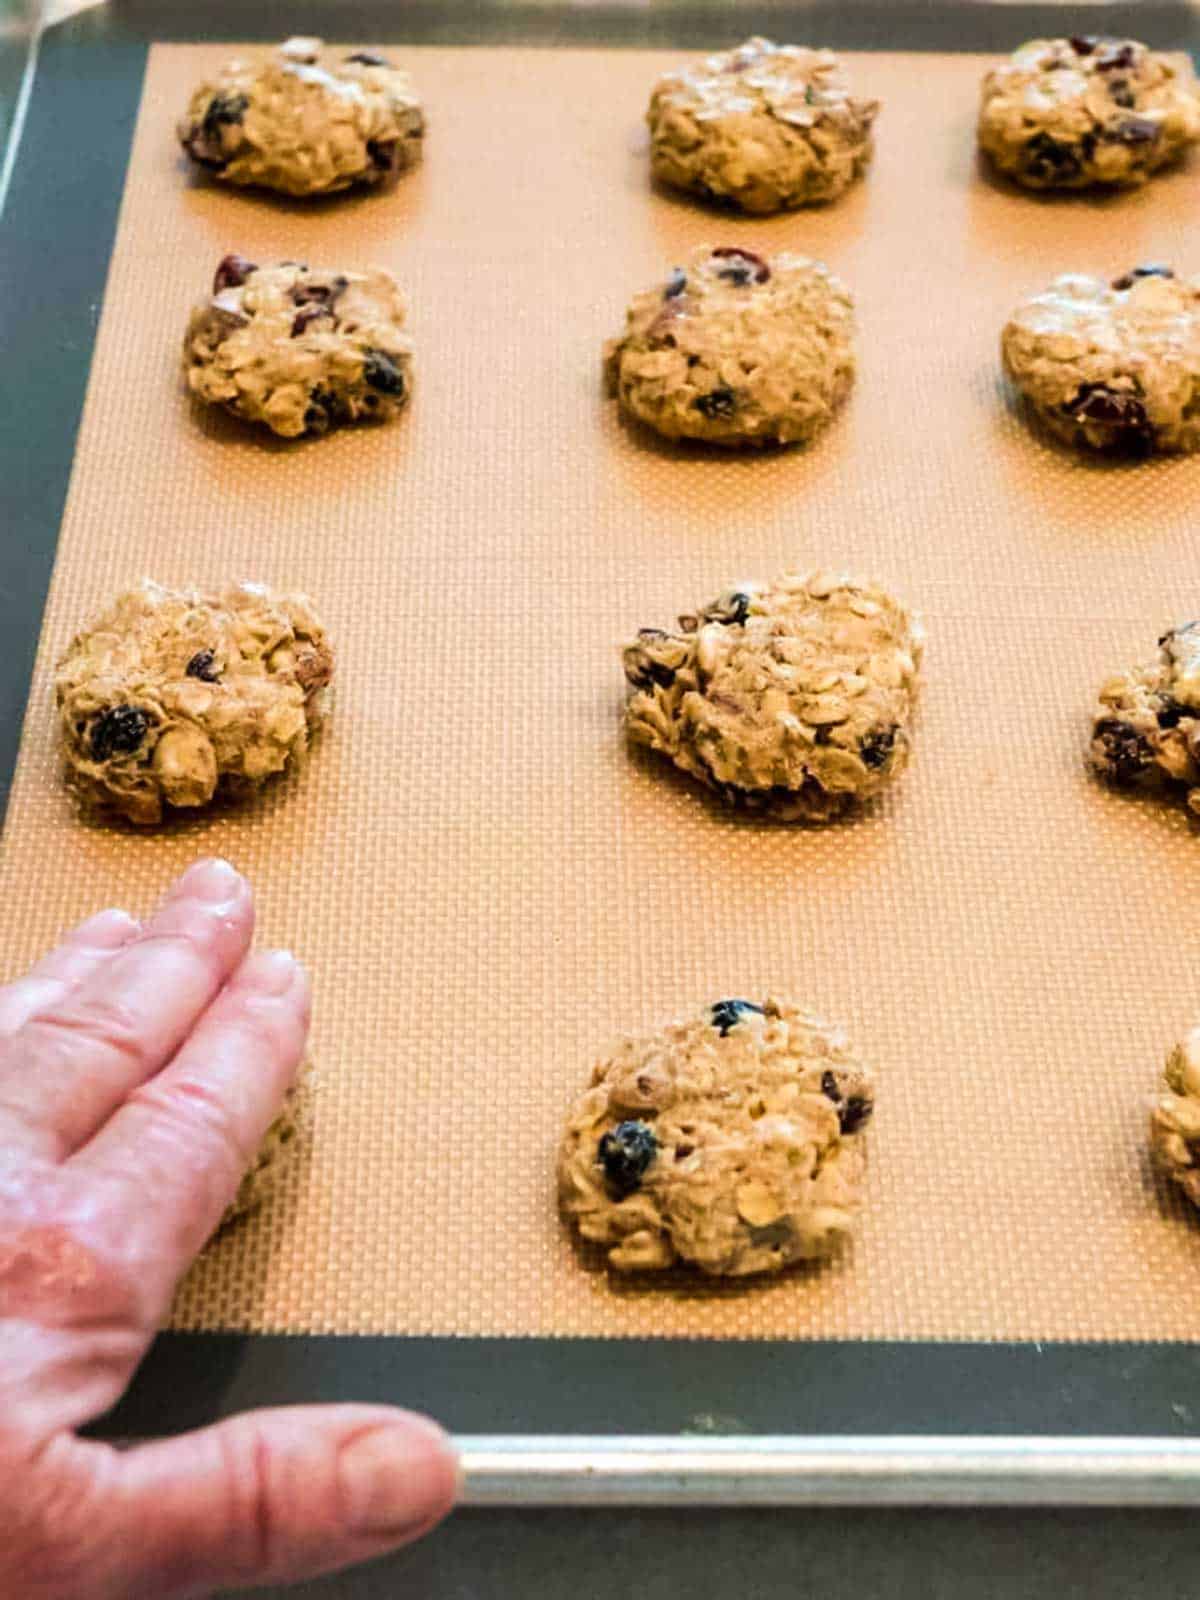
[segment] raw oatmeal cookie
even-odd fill
[[[828,422],[851,388],[855,370],[853,301],[848,290],[823,264],[784,252],[768,261],[745,249],[700,247],[685,268],[675,268],[666,281],[636,296],[627,312],[625,334],[606,343],[604,356],[607,387],[625,411],[670,439],[687,438],[735,448],[807,441]]]
[[[254,1212],[276,1184],[281,1174],[310,1136],[315,1075],[306,1062],[242,1179],[237,1192],[221,1219],[220,1229]]]
[[[392,418],[407,404],[412,386],[412,342],[402,330],[406,304],[393,278],[383,270],[359,273],[312,269],[295,261],[261,267],[235,254],[218,264],[211,297],[193,309],[184,343],[184,364],[188,387],[194,395],[287,438],[321,435],[336,424]]]
[[[1167,265],[1137,266],[1111,283],[1075,273],[1058,277],[1045,292],[1030,297],[1015,310],[1001,335],[1004,369],[1046,426],[1065,443],[1084,449],[1142,455],[1153,452],[1189,452],[1200,448],[1200,277],[1177,278]]]
[[[147,581],[123,594],[73,640],[57,667],[56,694],[68,784],[85,805],[145,825],[159,824],[166,810],[203,807],[220,792],[234,797],[251,791],[301,758],[324,711],[324,691],[333,674],[333,653],[323,627],[306,598],[250,584],[233,585],[218,594],[171,590]]]
[[[730,801],[767,812],[780,821],[826,822],[884,789],[906,766],[924,635],[920,624],[888,593],[836,573],[781,576],[769,585],[740,583],[697,614],[681,616],[677,632],[646,628],[624,650],[625,673],[630,687],[624,719],[629,739],[657,751]]]
[[[873,1109],[873,1083],[841,1031],[791,1003],[770,998],[763,1006],[735,998],[718,1002],[695,1018],[673,1024],[650,1036],[628,1040],[593,1070],[591,1086],[572,1109],[558,1160],[560,1206],[584,1239],[606,1246],[609,1264],[620,1270],[660,1270],[683,1260],[719,1277],[778,1271],[792,1262],[827,1255],[851,1227],[867,1165],[863,1131]]]
[[[1092,733],[1089,758],[1096,772],[1117,786],[1166,782],[1184,786],[1188,808],[1200,814],[1200,622],[1188,622],[1168,631],[1160,640],[1160,655],[1156,662],[1115,675],[1102,685]]]
[[[672,71],[656,82],[648,113],[653,173],[662,181],[758,215],[836,198],[864,171],[872,152],[871,130],[880,102],[852,96],[837,56],[831,51],[777,45],[757,36],[733,50],[710,56],[697,66]]]
[[[1031,189],[1080,189],[1096,185],[1139,185],[1200,138],[1200,101],[1192,69],[1133,40],[1087,35],[1028,42],[984,78],[978,128],[979,144],[999,170]]]
[[[1200,1206],[1200,1027],[1192,1029],[1170,1053],[1165,1064],[1163,1087],[1151,1113],[1151,1148],[1157,1164],[1186,1194],[1193,1203]]]
[[[237,59],[195,90],[177,130],[186,154],[216,177],[232,184],[261,186],[296,196],[324,194],[359,185],[376,184],[412,166],[419,159],[425,117],[408,75],[378,53],[360,50],[322,62],[322,40],[298,38],[287,41],[266,64]]]

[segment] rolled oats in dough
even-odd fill
[[[1079,189],[1097,185],[1136,186],[1175,159],[1200,137],[1200,100],[1191,68],[1136,41],[1095,35],[1027,42],[984,78],[978,128],[979,144],[999,170],[1026,187],[1037,189]]]
[[[1195,1027],[1171,1051],[1165,1064],[1163,1086],[1152,1110],[1150,1130],[1152,1152],[1158,1165],[1185,1193],[1194,1204],[1200,1206],[1200,1027]]]
[[[732,447],[806,442],[827,423],[848,394],[855,373],[853,300],[847,288],[822,264],[787,252],[768,260],[740,247],[702,247],[694,252],[686,268],[675,268],[666,281],[636,296],[627,311],[625,334],[606,343],[604,355],[607,387],[624,410],[669,439],[686,438]]]
[[[781,821],[825,822],[881,792],[906,766],[924,636],[920,623],[885,591],[838,574],[820,572],[736,585],[698,613],[680,617],[678,632],[645,627],[623,652],[629,691],[624,720],[629,739],[657,751],[729,801],[761,810]]]
[[[790,1002],[769,998],[763,1006],[732,998],[719,1001],[694,1018],[672,1024],[652,1035],[628,1040],[593,1070],[591,1085],[570,1113],[559,1156],[558,1185],[561,1209],[584,1239],[606,1247],[609,1264],[622,1271],[660,1270],[685,1261],[712,1275],[737,1276],[778,1271],[792,1262],[826,1256],[851,1228],[867,1166],[863,1130],[874,1106],[873,1082],[840,1030]]]
[[[1120,786],[1166,784],[1183,789],[1189,809],[1200,814],[1200,620],[1176,626],[1161,637],[1158,660],[1113,676],[1102,685],[1094,718],[1090,751],[1091,764],[1099,775]]]
[[[1005,370],[1042,422],[1061,440],[1081,449],[1132,454],[1190,452],[1200,448],[1200,276],[1176,277],[1168,266],[1148,265],[1136,267],[1110,282],[1079,274],[1066,274],[1016,308],[1002,334],[1002,357]]]
[[[756,36],[733,50],[710,56],[698,65],[669,72],[654,86],[647,118],[650,130],[652,171],[660,180],[758,215],[837,198],[864,170],[872,151],[871,130],[880,102],[852,96],[838,58],[832,51],[775,45]]]
[[[67,783],[87,808],[120,815],[136,824],[155,825],[172,809],[189,810],[206,805],[219,793],[235,798],[253,791],[302,757],[324,710],[324,693],[333,673],[333,654],[323,626],[306,598],[250,584],[232,585],[220,593],[170,590],[148,581],[126,592],[76,636],[57,666],[56,694]]]
[[[235,254],[218,264],[211,297],[193,308],[184,343],[184,365],[188,387],[195,396],[287,438],[321,435],[335,425],[363,420],[388,421],[407,404],[412,388],[412,342],[402,330],[406,311],[403,296],[391,275],[382,270],[359,273],[314,269],[295,261],[261,267]]]
[[[363,184],[377,184],[412,166],[419,158],[425,118],[409,76],[376,51],[360,50],[325,57],[320,39],[291,39],[266,63],[236,59],[196,89],[178,126],[178,135],[189,157],[224,182],[265,187],[296,196],[324,194]]]

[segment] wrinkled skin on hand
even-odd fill
[[[249,887],[229,865],[213,860],[190,869],[144,927],[121,911],[104,912],[72,932],[33,972],[0,990],[0,1479],[0,1596],[5,1600],[97,1600],[184,1596],[306,1577],[381,1553],[426,1531],[451,1507],[457,1479],[453,1457],[435,1425],[391,1408],[349,1405],[266,1411],[236,1417],[194,1434],[122,1452],[75,1434],[118,1400],[168,1310],[177,1281],[220,1220],[300,1064],[308,1025],[309,989],[303,969],[284,951],[249,955],[254,912]]]

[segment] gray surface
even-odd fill
[[[984,1600],[998,1595],[1023,1600],[1193,1600],[1200,1586],[1195,1577],[1197,1518],[1183,1513],[1112,1513],[780,1512],[699,1514],[677,1512],[499,1513],[461,1512],[420,1545],[362,1570],[286,1591],[320,1600],[593,1600],[911,1600]]]

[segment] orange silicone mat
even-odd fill
[[[730,219],[651,189],[640,117],[652,78],[675,57],[649,53],[422,49],[406,52],[430,110],[427,162],[393,192],[303,206],[193,181],[171,133],[190,86],[229,47],[155,46],[149,66],[4,846],[0,939],[15,970],[89,909],[115,901],[144,912],[172,874],[201,851],[228,854],[258,886],[263,939],[295,947],[315,973],[320,1081],[311,1151],[256,1220],[222,1235],[181,1288],[177,1326],[352,1333],[1190,1339],[1200,1330],[1200,1236],[1181,1205],[1158,1189],[1144,1161],[1145,1110],[1165,1049],[1200,1013],[1199,844],[1181,809],[1104,791],[1081,761],[1095,686],[1200,605],[1193,531],[1200,461],[1121,465],[1077,461],[1029,431],[998,373],[997,332],[1012,301],[1067,267],[1113,274],[1147,258],[1187,265],[1200,179],[1196,163],[1127,196],[1043,201],[997,186],[976,167],[971,136],[981,57],[863,55],[848,62],[856,84],[884,102],[870,175],[836,207],[764,222]],[[791,994],[847,1024],[881,1083],[867,1209],[855,1246],[831,1266],[755,1286],[630,1285],[583,1266],[555,1217],[552,1165],[563,1112],[610,1040],[723,995]],[[739,578],[838,564],[886,582],[924,613],[930,640],[915,762],[887,802],[854,823],[814,832],[740,821],[622,744],[619,643],[640,624],[661,624]],[[311,764],[257,805],[140,837],[76,820],[57,780],[49,686],[53,659],[86,614],[142,573],[172,584],[250,577],[311,592],[341,650],[334,717]],[[846,412],[811,450],[743,458],[670,448],[621,424],[599,386],[599,351],[629,296],[703,241],[804,249],[829,261],[857,292],[861,326],[860,380]],[[400,423],[287,446],[192,407],[181,389],[177,351],[188,309],[225,251],[394,270],[410,294],[418,364],[415,403]]]

